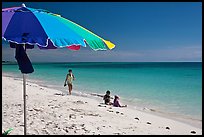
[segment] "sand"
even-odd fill
[[[147,113],[127,107],[128,108],[118,108],[104,105],[102,100],[100,101],[91,98],[73,95],[64,95],[63,92],[58,90],[40,86],[31,82],[27,82],[27,130],[27,134],[32,135],[89,135],[110,135],[167,135],[202,135],[202,129],[178,121],[163,117]],[[22,80],[10,77],[2,76],[2,132],[12,127],[13,129],[10,135],[24,135],[23,108],[23,91]]]

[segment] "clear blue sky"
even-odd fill
[[[89,48],[83,49],[79,51],[71,51],[65,48],[54,50],[40,50],[37,48],[27,51],[31,61],[53,61],[66,62],[75,61],[79,62],[84,61],[114,61],[120,62],[123,61],[149,62],[156,61],[202,61],[202,2],[124,2],[25,2],[27,7],[45,9],[51,12],[56,13],[84,27],[105,39],[109,40],[115,44],[116,48],[110,51],[93,51]],[[14,56],[15,50],[10,48],[4,41],[2,52],[3,56],[3,60],[15,60]],[[15,6],[20,6],[22,2],[2,2],[2,8],[5,8]]]

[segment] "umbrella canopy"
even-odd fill
[[[14,42],[18,44],[25,44],[38,45],[39,48],[44,49],[54,49],[59,48],[66,47],[72,50],[79,50],[81,46],[85,47],[88,46],[94,50],[101,50],[112,49],[116,46],[109,41],[103,39],[90,31],[75,23],[58,15],[42,9],[37,9],[26,7],[23,3],[21,7],[15,7],[2,9],[2,38],[10,42]]]

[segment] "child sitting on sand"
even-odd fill
[[[108,90],[104,96],[103,99],[104,100],[106,105],[111,105],[112,103],[110,101],[110,97],[111,99],[110,95],[110,91]]]
[[[113,106],[116,107],[127,107],[127,105],[122,106],[122,104],[121,106],[119,102],[119,98],[116,94],[114,99]]]

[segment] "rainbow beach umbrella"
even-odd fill
[[[5,40],[19,44],[27,44],[36,45],[43,49],[52,49],[66,47],[72,50],[79,50],[81,46],[85,47],[88,46],[94,50],[101,50],[112,49],[116,46],[109,41],[103,39],[90,31],[75,23],[69,20],[64,18],[57,14],[52,13],[46,10],[40,9],[35,9],[27,7],[22,3],[22,7],[15,7],[2,9],[2,36]]]
[[[2,38],[10,43],[10,47],[16,48],[16,58],[18,62],[19,68],[23,74],[23,86],[24,108],[24,134],[26,134],[26,79],[24,74],[31,73],[34,71],[31,65],[25,66],[25,61],[30,62],[26,54],[26,49],[31,49],[35,46],[37,46],[41,49],[52,49],[61,48],[65,47],[71,50],[78,50],[82,47],[89,47],[94,50],[103,50],[112,49],[116,46],[109,41],[103,39],[90,31],[75,23],[65,18],[64,18],[57,14],[52,13],[46,10],[40,9],[36,9],[25,6],[23,3],[21,7],[14,7],[2,9]],[[21,70],[27,67],[31,67],[29,72]]]

